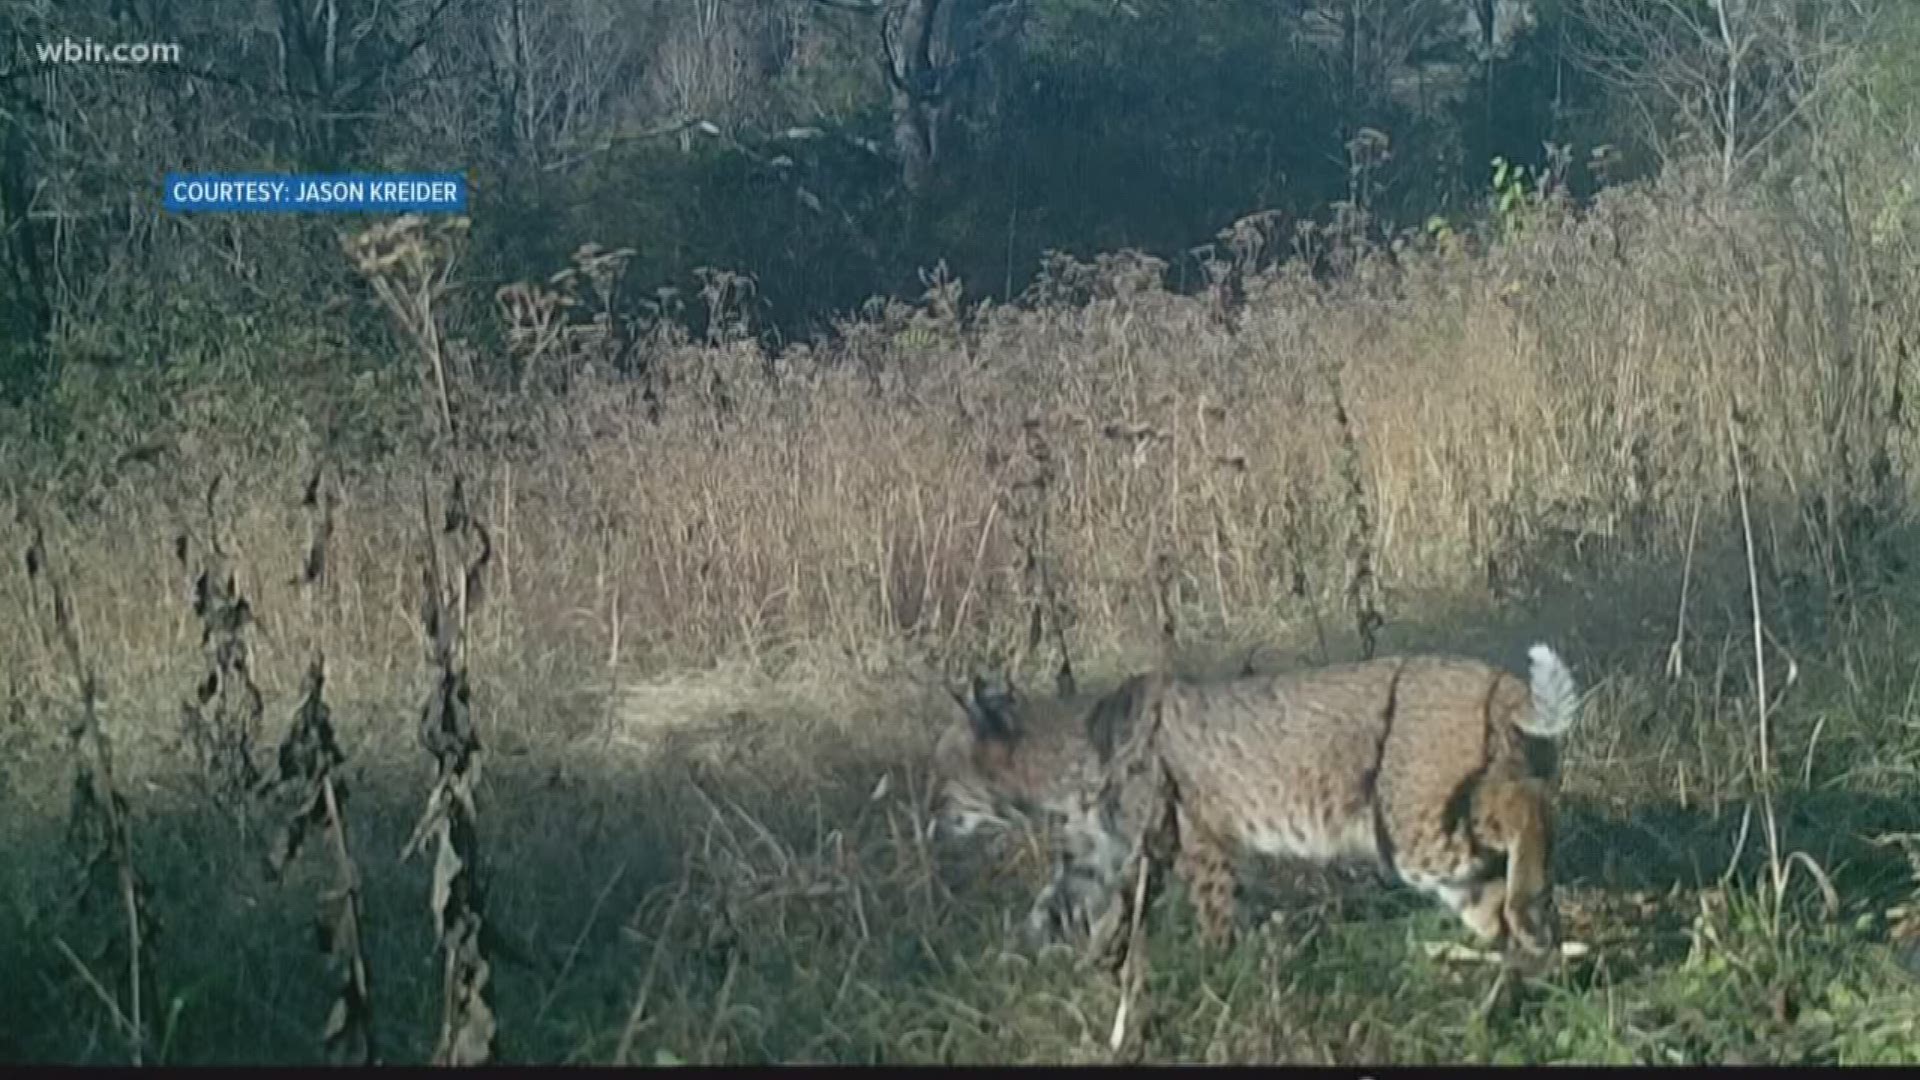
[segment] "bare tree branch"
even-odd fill
[[[1723,184],[1729,184],[1776,145],[1781,135],[1809,120],[1809,110],[1847,78],[1860,37],[1873,23],[1874,3],[1810,3],[1803,0],[1712,0],[1704,4],[1673,0],[1575,0],[1575,14],[1592,33],[1593,45],[1573,51],[1573,62],[1620,95],[1641,118],[1650,149],[1665,160],[1687,144],[1713,149]]]

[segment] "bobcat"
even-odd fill
[[[976,678],[970,697],[955,693],[968,717],[943,734],[936,751],[942,804],[939,822],[963,836],[1011,812],[1050,815],[1065,824],[1055,875],[1028,917],[1029,932],[1050,937],[1072,927],[1104,936],[1127,904],[1121,879],[1137,858],[1173,859],[1209,941],[1229,938],[1235,917],[1233,858],[1241,849],[1323,863],[1367,862],[1444,903],[1481,940],[1501,943],[1515,960],[1538,961],[1556,949],[1556,922],[1548,873],[1558,740],[1577,721],[1581,699],[1570,671],[1550,647],[1535,645],[1528,682],[1480,661],[1442,655],[1379,659],[1280,675],[1198,683],[1156,673],[1137,676],[1092,703],[1021,700]]]

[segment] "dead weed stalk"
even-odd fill
[[[1352,525],[1348,537],[1348,555],[1350,570],[1347,595],[1354,617],[1363,659],[1373,659],[1378,645],[1378,634],[1385,621],[1380,609],[1380,588],[1376,573],[1377,545],[1371,506],[1363,476],[1362,452],[1345,401],[1337,372],[1330,380],[1333,415],[1338,429],[1341,458],[1340,468]]]
[[[100,695],[97,673],[86,659],[67,589],[50,564],[42,526],[29,518],[30,541],[24,558],[30,584],[44,579],[50,594],[51,635],[60,645],[75,680],[80,708],[66,735],[75,772],[67,836],[68,847],[80,864],[80,887],[72,905],[83,914],[109,882],[117,889],[124,925],[124,937],[107,937],[90,961],[126,967],[124,991],[115,992],[95,974],[89,963],[57,938],[55,944],[98,999],[125,1040],[132,1064],[143,1065],[150,1055],[151,1035],[148,1012],[157,982],[151,947],[158,925],[152,917],[149,888],[136,866],[131,810],[116,784],[111,745],[98,716]]]
[[[324,692],[326,664],[322,648],[314,646],[293,723],[278,750],[276,772],[262,784],[262,790],[285,804],[284,818],[268,852],[269,870],[277,880],[316,829],[325,834],[333,857],[334,887],[320,894],[316,921],[319,944],[333,982],[332,1000],[322,1028],[323,1049],[330,1064],[369,1065],[378,1062],[373,1026],[369,967],[364,950],[364,908],[360,870],[354,858],[343,808],[347,799],[346,783],[338,771],[346,758],[338,744]],[[316,593],[326,585],[326,547],[332,531],[332,496],[324,481],[324,469],[317,469],[306,487],[303,506],[310,520],[311,540],[299,576],[310,626],[318,629]]]
[[[483,752],[471,711],[466,641],[469,623],[480,602],[485,571],[492,557],[488,530],[469,512],[462,477],[454,474],[440,533],[465,537],[477,551],[449,583],[426,491],[422,490],[425,543],[423,629],[436,679],[419,718],[419,738],[437,767],[426,809],[402,855],[405,860],[432,841],[437,849],[429,898],[444,963],[442,1025],[433,1059],[437,1065],[481,1065],[494,1059],[497,1020],[486,999],[491,967],[483,947],[484,891],[477,832],[476,788],[480,782]]]
[[[355,267],[368,282],[423,361],[422,375],[423,401],[428,418],[438,413],[439,423],[426,425],[450,438],[456,433],[456,385],[448,367],[459,364],[463,351],[450,348],[440,324],[439,304],[446,295],[470,221],[465,217],[448,218],[432,225],[421,215],[411,213],[344,238],[342,244]],[[457,370],[455,375],[471,379],[471,372]]]
[[[202,628],[201,641],[205,672],[181,706],[182,734],[216,803],[245,819],[244,796],[261,782],[254,752],[264,710],[262,694],[251,675],[251,650],[246,632],[253,619],[248,601],[239,591],[230,558],[221,541],[216,506],[221,481],[216,477],[206,491],[207,535],[195,570],[192,537],[185,530],[175,539],[175,557],[191,576],[192,609]]]
[[[1055,455],[1045,436],[1043,419],[1029,416],[1023,423],[1025,453],[1033,468],[1031,475],[1010,485],[1010,516],[1023,557],[1022,578],[1029,612],[1027,632],[1022,654],[1027,657],[1038,651],[1050,627],[1060,660],[1056,673],[1056,690],[1063,697],[1074,695],[1077,685],[1066,634],[1073,613],[1061,597],[1056,577],[1055,554],[1050,545],[1052,506],[1051,492],[1058,478]]]

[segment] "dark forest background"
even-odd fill
[[[465,170],[474,188],[473,244],[461,275],[484,286],[552,273],[584,242],[627,250],[620,307],[705,328],[718,289],[729,315],[767,343],[808,339],[877,295],[919,295],[938,265],[974,299],[1019,297],[1051,251],[1079,256],[1134,247],[1166,259],[1174,288],[1199,286],[1230,225],[1259,212],[1280,259],[1301,220],[1379,237],[1478,217],[1515,177],[1561,185],[1578,197],[1692,154],[1713,161],[1729,183],[1802,168],[1846,115],[1898,109],[1913,97],[1913,5],[1845,0],[1353,0],[220,0],[4,0],[0,11],[0,299],[0,383],[8,400],[44,399],[68,366],[339,374],[374,363],[381,326],[347,298],[365,293],[337,251],[338,218],[169,217],[158,205],[165,170],[300,171]],[[181,63],[135,66],[38,63],[33,45],[66,40],[179,43]]]

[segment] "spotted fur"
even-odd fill
[[[1050,816],[1063,825],[1055,874],[1028,919],[1034,933],[1110,933],[1127,900],[1121,882],[1136,859],[1172,860],[1210,941],[1229,938],[1234,922],[1235,855],[1247,851],[1314,862],[1369,864],[1442,902],[1481,940],[1501,943],[1519,958],[1539,958],[1554,950],[1556,931],[1549,871],[1557,745],[1579,717],[1580,699],[1572,674],[1551,648],[1533,647],[1528,680],[1479,661],[1441,655],[1382,659],[1272,676],[1193,682],[1155,673],[1135,677],[1104,697],[1072,701],[1028,700],[976,683],[972,698],[958,695],[969,717],[941,737],[942,819],[962,833],[1013,811]]]

